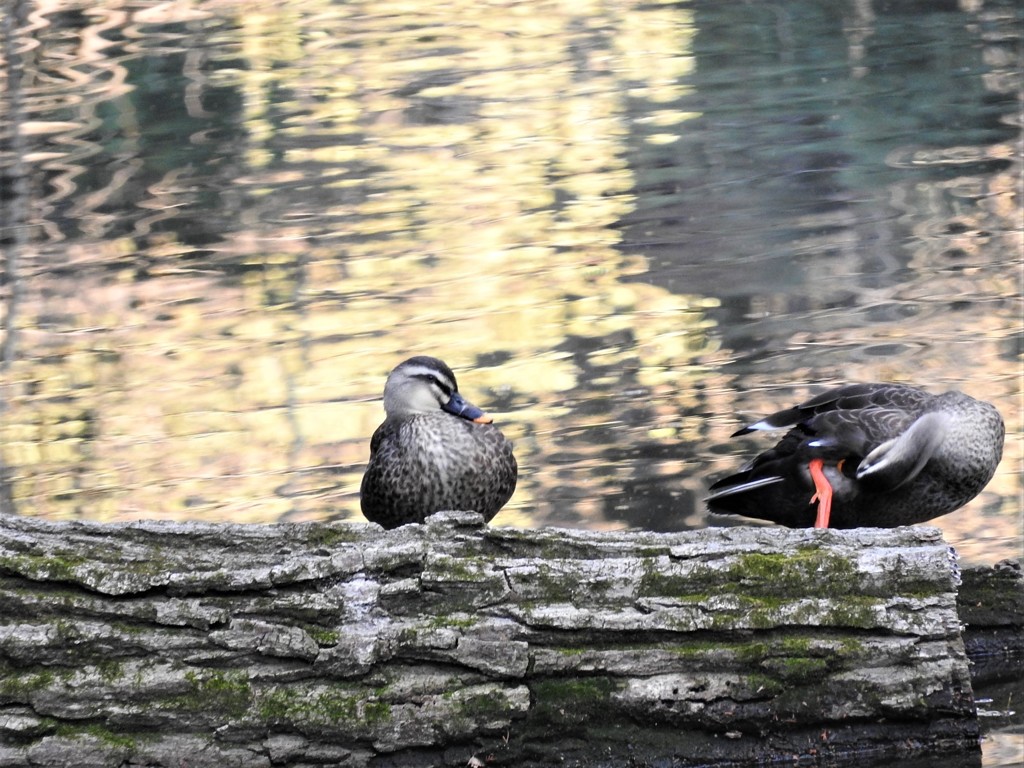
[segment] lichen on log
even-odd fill
[[[956,575],[948,548],[935,528],[840,531],[729,528],[671,534],[490,528],[473,513],[447,513],[391,532],[360,524],[224,525],[154,522],[111,525],[3,518],[0,528],[0,765],[79,765],[272,766],[465,765],[473,758],[490,765],[577,765],[712,764],[804,756],[977,750],[978,729],[956,603]]]

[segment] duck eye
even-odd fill
[[[432,381],[445,396],[449,398],[452,396],[453,392],[452,388],[446,383],[437,378],[433,378]]]
[[[414,377],[421,380],[428,385],[431,385],[437,388],[445,397],[450,398],[453,391],[451,387],[437,376],[430,374],[419,374]]]

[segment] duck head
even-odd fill
[[[449,366],[439,359],[427,356],[415,356],[399,364],[388,376],[384,391],[384,408],[389,417],[436,413],[439,409],[458,417],[477,423],[491,423],[492,419],[479,408],[468,401],[459,393],[456,378]]]

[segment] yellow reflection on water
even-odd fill
[[[971,510],[940,521],[952,538],[990,542],[989,556],[1019,540],[1020,385],[1004,356],[1016,270],[991,263],[993,222],[966,215],[954,230],[926,201],[943,192],[986,203],[977,209],[1009,222],[1016,213],[1011,173],[892,193],[917,225],[911,275],[893,292],[866,299],[923,306],[929,324],[923,332],[896,321],[853,327],[814,301],[776,366],[736,381],[714,315],[720,300],[709,291],[669,289],[652,278],[646,255],[622,248],[622,223],[638,206],[630,153],[674,144],[699,114],[679,106],[693,68],[694,13],[677,3],[343,3],[303,0],[296,2],[168,4],[88,11],[80,31],[84,53],[46,25],[61,9],[44,5],[29,36],[40,36],[40,68],[66,73],[29,91],[25,161],[39,184],[19,271],[18,355],[4,375],[6,408],[0,428],[11,503],[20,513],[113,520],[153,517],[251,522],[336,518],[359,520],[357,491],[387,372],[408,355],[442,356],[455,370],[467,397],[488,410],[517,446],[521,483],[495,525],[567,524],[606,527],[632,524],[635,500],[659,504],[669,526],[706,524],[700,500],[711,476],[735,469],[745,448],[726,443],[736,413],[776,410],[809,382],[886,378],[962,386],[1003,406],[1011,438],[1000,473]],[[898,357],[892,365],[851,353],[877,345],[918,341],[917,335],[963,352],[957,361],[938,356]],[[840,222],[819,213],[798,221],[806,253],[837,241]],[[822,260],[804,269],[812,289],[855,277]],[[181,123],[152,139],[141,126],[146,111],[162,106]],[[992,310],[955,315],[943,309],[960,294],[992,303]],[[968,153],[919,154],[906,163],[960,162]],[[765,295],[765,314],[784,316],[790,307]],[[814,367],[789,355],[809,347],[821,352]],[[952,250],[963,269],[945,267]]]
[[[244,61],[247,66],[189,75],[201,92],[190,96],[190,113],[202,112],[202,88],[236,87],[242,98],[245,167],[231,176],[240,198],[239,227],[211,246],[212,259],[246,266],[238,281],[181,260],[191,249],[152,228],[188,207],[188,189],[174,171],[152,187],[135,238],[75,243],[83,265],[110,264],[103,274],[86,271],[63,283],[49,275],[29,280],[21,343],[46,355],[24,357],[12,367],[5,450],[17,509],[61,517],[84,515],[104,520],[149,516],[256,521],[329,516],[358,518],[356,493],[369,435],[381,418],[378,397],[387,371],[404,357],[421,351],[441,355],[461,373],[464,391],[484,404],[497,395],[509,410],[496,416],[517,439],[524,471],[544,464],[545,439],[567,429],[570,393],[587,384],[563,343],[569,335],[592,339],[627,335],[600,354],[607,366],[628,360],[643,384],[668,390],[691,359],[712,348],[703,311],[714,299],[674,296],[662,289],[621,279],[644,272],[645,264],[618,252],[616,222],[631,209],[633,180],[623,158],[623,84],[655,101],[674,89],[687,66],[688,12],[678,9],[629,10],[611,49],[587,42],[586,78],[565,45],[581,18],[586,29],[612,25],[592,8],[552,4],[543,15],[511,6],[503,14],[474,2],[434,9],[417,6],[415,25],[394,24],[401,3],[373,8],[306,2],[247,4],[231,29],[206,13],[164,18],[141,14],[123,17],[142,50],[154,34],[162,47],[173,45],[152,24],[187,21],[191,38],[217,37],[215,56]],[[504,520],[526,524],[545,490],[544,474],[524,480]],[[82,229],[102,231],[109,218],[82,204]],[[61,324],[37,338],[46,307],[60,304]],[[665,112],[658,122],[678,127],[687,117]],[[153,261],[139,281],[136,260]],[[274,98],[274,88],[294,93],[292,100]],[[347,163],[372,170],[372,176],[346,169]],[[444,119],[420,119],[433,109]]]

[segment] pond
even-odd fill
[[[749,420],[845,381],[898,381],[940,392],[956,388],[997,405],[1008,428],[1003,461],[985,491],[963,510],[935,521],[966,562],[992,563],[1022,552],[1022,428],[1021,5],[1014,2],[460,2],[434,4],[382,1],[16,2],[4,17],[2,371],[0,499],[6,511],[63,519],[267,522],[335,519],[360,521],[358,491],[387,371],[413,353],[440,356],[456,370],[461,390],[514,439],[521,472],[517,491],[493,525],[674,530],[750,522],[707,515],[707,485],[736,468],[767,439],[728,437]],[[1020,739],[993,735],[985,764],[1013,763]]]

